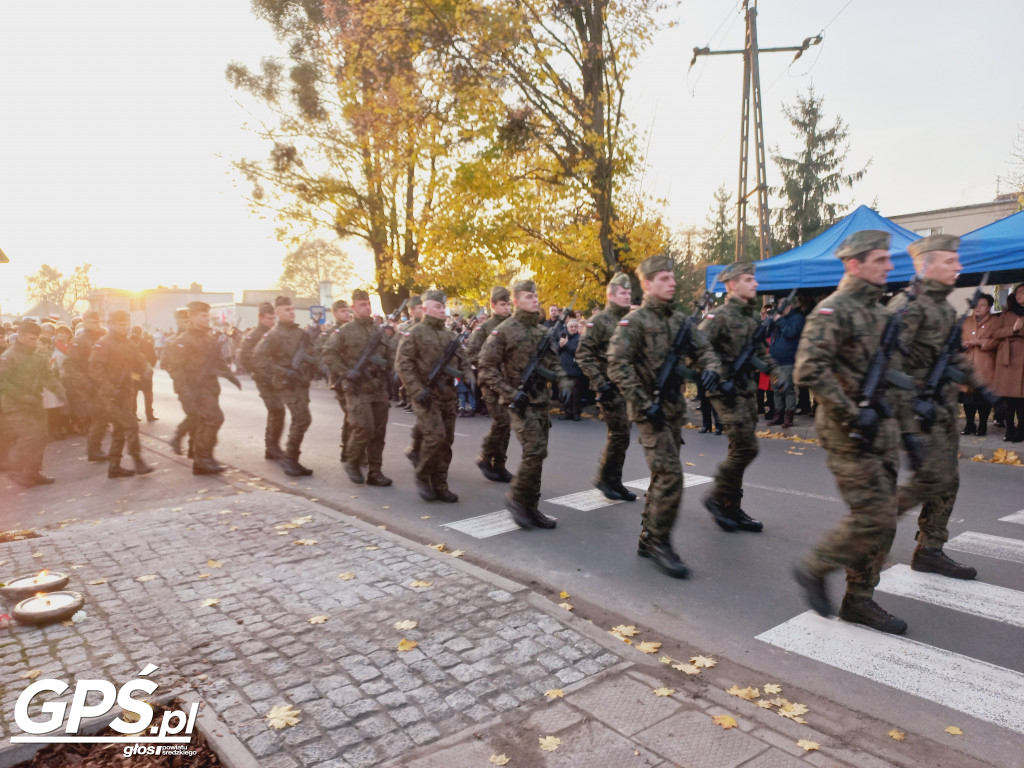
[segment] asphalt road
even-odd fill
[[[747,472],[744,508],[766,524],[763,534],[721,532],[701,505],[702,478],[710,478],[726,450],[726,437],[686,430],[682,455],[689,480],[673,543],[694,574],[685,582],[671,579],[634,554],[643,500],[580,510],[595,496],[549,501],[592,490],[591,479],[606,431],[601,421],[553,422],[542,490],[542,511],[559,519],[556,531],[509,531],[480,539],[444,525],[503,511],[506,486],[485,481],[473,463],[489,418],[458,418],[449,486],[461,496],[458,504],[424,503],[417,497],[404,451],[414,416],[392,407],[383,471],[396,481],[391,489],[353,486],[337,463],[340,410],[330,391],[316,387],[311,391],[313,424],[304,441],[302,461],[316,473],[293,483],[275,463],[263,460],[264,408],[247,378],[240,393],[228,384],[220,400],[226,416],[216,458],[421,541],[464,550],[467,558],[493,571],[527,583],[554,598],[564,589],[578,612],[600,624],[606,615],[621,617],[665,641],[665,652],[701,652],[734,662],[758,676],[738,683],[757,686],[777,678],[903,729],[941,740],[945,726],[957,725],[966,733],[956,745],[998,765],[1017,765],[1024,742],[1024,607],[1023,513],[1021,468],[962,461],[960,497],[951,524],[950,555],[979,567],[979,580],[966,585],[966,594],[948,593],[950,580],[936,578],[919,583],[909,568],[915,525],[910,518],[901,524],[877,601],[911,625],[906,638],[890,645],[888,637],[863,629],[844,635],[849,626],[809,616],[789,575],[790,565],[845,513],[819,446],[782,440],[760,440],[761,455]],[[166,376],[158,370],[155,382],[158,422],[142,426],[150,435],[166,437],[181,414]],[[631,444],[623,477],[627,483],[649,477],[639,444]],[[519,447],[513,435],[508,466],[515,471]],[[832,586],[837,603],[842,593],[842,576],[836,573]],[[955,545],[975,549],[975,554],[951,550]],[[1022,511],[1017,520],[999,520]]]

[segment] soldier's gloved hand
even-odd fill
[[[786,392],[790,385],[790,383],[785,377],[780,374],[777,378],[775,387],[775,391],[780,392]]]
[[[908,456],[911,467],[915,472],[920,470],[924,464],[924,455],[922,446],[920,440],[916,434],[912,433],[903,433],[901,436],[902,445]]]
[[[700,376],[700,384],[705,393],[710,394],[718,389],[720,381],[719,375],[714,370],[704,370]]]
[[[922,431],[929,434],[938,416],[938,411],[934,403],[930,401],[914,398],[912,401],[912,409],[915,419],[919,421]]]
[[[666,417],[660,403],[653,403],[644,410],[643,414],[649,423],[656,429],[660,430],[666,425]]]
[[[559,401],[563,411],[565,411],[569,408],[573,394],[573,388],[568,388],[566,389],[560,389],[559,394]]]
[[[524,390],[518,390],[514,393],[509,406],[518,410],[521,414],[524,413],[526,408],[529,403],[529,397]]]
[[[878,413],[873,408],[860,408],[857,415],[849,422],[850,437],[859,443],[862,450],[868,449],[872,444],[879,430],[880,420]]]
[[[606,404],[614,400],[618,392],[617,388],[612,382],[607,382],[599,388],[598,392],[599,392],[601,402],[606,403]]]
[[[346,377],[347,380],[353,383],[359,382],[362,378],[362,372],[357,369],[352,369],[347,372]]]
[[[429,389],[422,389],[414,398],[416,403],[425,408],[429,408],[431,404],[431,395]]]

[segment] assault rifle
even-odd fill
[[[209,376],[225,378],[240,390],[242,389],[240,382],[231,370],[224,354],[225,348],[230,348],[230,343],[225,335],[221,334],[205,360],[197,378],[198,381],[203,381]]]
[[[525,413],[528,400],[526,389],[535,375],[539,375],[547,381],[553,381],[557,378],[554,372],[543,367],[540,363],[547,349],[557,352],[556,343],[564,331],[569,312],[573,310],[576,300],[574,296],[572,303],[562,310],[557,320],[548,330],[539,342],[537,347],[522,372],[519,385],[512,397],[509,408],[515,408],[521,415]]]
[[[374,353],[374,351],[383,338],[388,323],[398,318],[405,307],[408,300],[406,298],[393,313],[387,317],[364,347],[355,364],[348,369],[347,379],[354,381],[362,377],[366,364],[370,363],[382,369],[387,368],[387,361]]]
[[[701,315],[710,305],[713,299],[713,293],[708,289],[695,304],[695,309],[689,318],[686,318],[678,330],[667,355],[660,366],[654,385],[652,407],[660,408],[663,395],[673,377],[678,380],[696,378],[695,373],[682,363],[686,352],[695,322],[699,320]]]
[[[880,417],[889,418],[893,413],[882,397],[886,383],[905,389],[913,388],[912,378],[900,372],[890,370],[891,357],[899,347],[899,337],[903,318],[910,305],[917,297],[920,287],[921,277],[916,275],[905,291],[908,300],[890,318],[860,389],[860,396],[857,403],[858,408],[874,410]],[[874,436],[865,434],[854,428],[849,436],[866,448],[870,446]]]
[[[983,276],[973,296],[968,303],[968,308],[951,327],[948,337],[925,382],[923,391],[913,402],[912,409],[924,432],[929,433],[938,415],[935,403],[939,397],[941,388],[946,381],[952,381],[958,384],[966,384],[968,379],[962,372],[950,365],[953,354],[962,351],[962,329],[966,318],[972,314],[990,274],[986,272]]]
[[[465,341],[474,330],[485,315],[484,309],[467,323],[463,331],[450,341],[435,365],[427,379],[426,386],[428,390],[438,383],[443,373],[456,378],[463,378],[463,373],[450,365],[451,361]]]
[[[312,365],[315,371],[318,362],[315,356],[311,354],[310,349],[312,342],[312,337],[308,331],[303,330],[297,347],[293,355],[288,368],[285,374],[286,378],[293,380],[298,380],[302,378],[302,373],[307,365]]]
[[[733,362],[733,376],[720,386],[722,393],[728,396],[735,394],[736,381],[740,380],[750,372],[748,368],[752,368],[763,373],[768,373],[769,367],[765,362],[756,356],[755,351],[758,344],[766,341],[774,323],[783,313],[796,295],[797,287],[794,287],[791,291],[777,306],[775,312],[761,321],[753,334],[747,341]]]

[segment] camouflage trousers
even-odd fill
[[[522,447],[522,455],[519,467],[511,483],[510,493],[513,500],[530,510],[536,510],[539,503],[543,462],[547,455],[548,436],[551,425],[547,404],[541,405],[529,405],[522,416],[515,410],[509,410],[511,425]]]
[[[307,386],[282,389],[277,391],[282,403],[287,409],[291,419],[285,450],[286,454],[292,459],[297,460],[301,451],[301,445],[305,434],[312,422],[312,418],[309,406],[309,388]]]
[[[924,458],[924,464],[921,469],[913,473],[909,481],[898,488],[898,513],[902,514],[921,503],[916,537],[921,545],[941,548],[949,539],[948,522],[955,504],[959,487],[959,474],[958,457],[959,441],[957,421],[952,411],[942,408],[930,434],[918,434]]]
[[[106,410],[95,396],[88,404],[87,408],[89,429],[87,435],[87,450],[89,454],[98,454],[102,452],[102,443],[110,422],[107,417]]]
[[[194,392],[181,395],[181,401],[186,413],[186,419],[184,423],[188,425],[192,438],[193,459],[212,459],[218,433],[224,421],[224,415],[219,405],[219,396],[204,389]]]
[[[139,429],[134,407],[134,396],[128,398],[110,399],[102,403],[103,414],[98,420],[105,426],[108,422],[112,427],[112,431],[108,454],[110,461],[115,462],[121,458],[126,448],[128,454],[134,457],[140,455]],[[93,433],[90,427],[90,438]],[[94,424],[96,419],[94,415]]]
[[[507,459],[507,451],[510,438],[511,422],[511,414],[509,409],[504,405],[500,403],[498,396],[487,390],[483,390],[483,395],[491,421],[491,426],[483,441],[481,448],[481,455],[485,460],[492,459],[495,466],[503,466]]]
[[[257,383],[259,394],[267,410],[267,419],[265,429],[265,448],[280,448],[280,442],[284,428],[286,409],[280,397],[272,386]]]
[[[662,429],[656,429],[646,420],[637,422],[640,443],[643,447],[646,461],[651,474],[642,517],[643,528],[657,539],[668,541],[682,503],[684,482],[680,453],[682,443],[681,432],[681,423],[669,421]]]
[[[725,506],[738,506],[742,495],[743,478],[746,469],[758,455],[758,444],[756,435],[757,421],[756,401],[752,394],[750,397],[739,395],[731,405],[725,403],[721,397],[712,398],[721,423],[724,427],[728,442],[728,451],[725,460],[719,464],[710,493],[711,498]]]
[[[26,477],[33,477],[41,471],[44,453],[48,440],[47,418],[45,410],[41,406],[37,409],[8,411],[3,414],[4,442],[8,444],[7,468]]]
[[[346,398],[344,392],[336,392],[336,398],[342,411],[343,417],[340,435],[340,459],[342,463],[347,463],[347,447],[351,440],[351,436],[352,428],[348,413],[348,408]]]
[[[602,415],[608,431],[606,442],[599,460],[595,482],[608,481],[615,483],[620,483],[622,479],[622,471],[630,438],[630,422],[628,418],[625,401],[617,397],[606,404],[602,399],[601,404]]]
[[[348,415],[351,426],[351,437],[346,446],[346,457],[349,464],[353,464],[365,454],[369,470],[381,470],[389,411],[389,403],[385,401],[355,402],[348,401]]]
[[[416,478],[422,482],[429,484],[436,490],[447,489],[448,470],[452,459],[452,448],[457,405],[457,400],[434,402],[427,408],[413,400],[413,408],[420,437],[419,460],[415,469]]]
[[[828,422],[820,406],[815,426],[827,454],[827,464],[835,478],[840,493],[850,512],[803,560],[803,565],[810,574],[821,577],[838,568],[845,568],[847,573],[847,592],[852,595],[871,596],[880,579],[880,573],[893,542],[897,523],[896,486],[899,463],[894,422],[885,422],[872,450],[862,452],[848,436],[846,428]]]

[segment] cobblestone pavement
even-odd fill
[[[45,532],[41,537],[0,545],[0,575],[9,576],[47,567],[72,573],[71,587],[86,594],[85,620],[36,628],[14,625],[0,635],[0,766],[12,764],[9,738],[18,732],[11,713],[31,670],[41,678],[131,680],[149,662],[162,668],[154,676],[164,693],[195,689],[219,720],[211,740],[233,768],[406,766],[410,768],[487,766],[492,755],[507,754],[513,766],[684,766],[715,768],[776,768],[915,765],[917,753],[895,742],[868,756],[849,742],[849,713],[821,702],[805,725],[725,694],[724,689],[741,680],[688,678],[525,588],[446,554],[411,542],[303,498],[279,492],[255,491],[214,498],[196,498]],[[263,718],[271,708],[286,703],[301,711],[298,725],[271,731]],[[980,766],[962,755],[947,753],[956,762],[928,759],[932,765]],[[728,712],[739,726],[725,731],[710,719]],[[554,752],[541,751],[539,739],[550,735],[562,740]],[[796,745],[801,738],[822,745],[812,752]],[[668,684],[676,693],[659,698],[653,691]],[[398,650],[402,639],[418,643],[409,651]],[[394,628],[403,620],[417,622],[413,629]],[[176,497],[168,477],[166,498]]]

